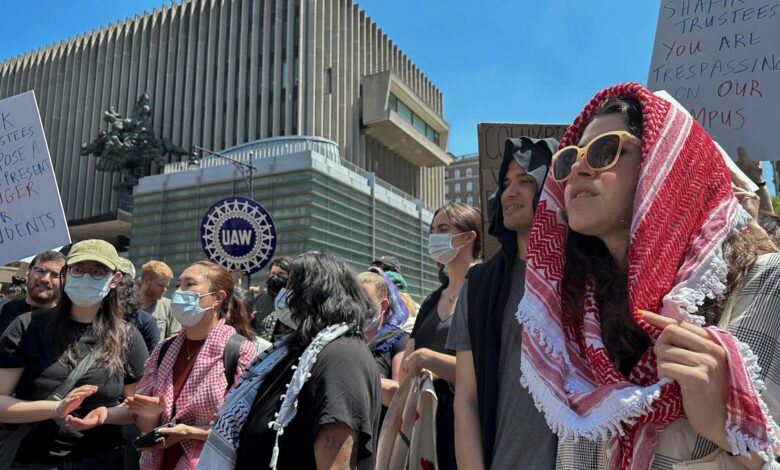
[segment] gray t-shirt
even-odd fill
[[[557,438],[549,428],[543,416],[536,408],[528,391],[520,385],[521,341],[521,327],[515,316],[518,305],[524,293],[525,262],[518,261],[512,269],[511,282],[512,288],[503,311],[503,321],[498,369],[500,372],[498,388],[496,434],[491,470],[526,468],[538,470],[555,469]],[[460,292],[446,347],[458,351],[471,351],[471,346],[468,325],[468,279]]]
[[[152,314],[155,319],[160,335],[160,342],[178,333],[182,328],[181,324],[173,317],[171,310],[171,300],[163,297],[152,304],[142,309]]]

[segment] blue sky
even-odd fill
[[[652,50],[660,0],[627,1],[623,0],[449,0],[357,0],[360,6],[443,92],[445,118],[451,126],[449,150],[456,155],[475,153],[477,149],[476,124],[482,122],[568,123],[596,91],[622,81],[646,82]],[[5,4],[0,30],[0,61],[161,5],[160,0],[72,0],[34,0]]]

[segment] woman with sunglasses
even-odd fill
[[[404,354],[399,383],[403,383],[407,376],[417,376],[422,369],[430,370],[434,375],[434,384],[438,401],[436,420],[436,437],[438,465],[442,469],[456,469],[454,434],[454,409],[455,351],[446,348],[446,343],[458,298],[467,272],[478,260],[481,253],[481,215],[476,209],[465,204],[451,203],[443,206],[435,212],[430,226],[429,252],[433,260],[448,272],[443,284],[423,301],[419,311]]]
[[[148,355],[143,339],[136,329],[124,322],[124,308],[115,289],[123,277],[117,269],[118,255],[113,246],[103,240],[86,240],[74,244],[67,257],[59,303],[53,310],[36,310],[22,315],[14,320],[0,339],[0,422],[9,425],[0,430],[0,460],[12,458],[11,468],[57,468],[80,469],[92,468],[109,469],[121,468],[121,454],[115,450],[124,445],[121,430],[118,425],[81,433],[71,432],[65,428],[63,419],[68,415],[83,416],[93,408],[118,405],[122,398],[133,394]],[[92,363],[69,390],[62,390],[61,386],[84,360]],[[28,431],[16,448],[11,448],[12,437],[5,431],[21,429]],[[57,399],[53,392],[62,393],[65,398]]]
[[[176,421],[176,425],[160,430],[166,439],[141,454],[141,469],[194,469],[205,441],[208,437],[212,422],[228,391],[227,363],[224,357],[231,343],[238,344],[237,362],[231,382],[238,378],[247,364],[255,357],[256,351],[250,339],[253,335],[243,304],[234,293],[233,278],[228,270],[210,261],[199,261],[186,268],[177,280],[177,290],[173,293],[171,303],[172,314],[183,326],[182,332],[157,346],[150,356],[136,393],[125,400],[124,404],[110,409],[98,408],[82,419],[68,417],[69,426],[79,430],[102,424],[126,424],[134,422],[142,433],[147,433],[159,426]]]
[[[749,218],[732,194],[729,171],[713,141],[691,116],[636,84],[622,84],[600,92],[569,127],[552,162],[552,172],[538,206],[529,244],[525,294],[517,314],[524,326],[521,367],[523,384],[528,387],[551,428],[564,438],[558,448],[558,468],[670,469],[684,463],[690,468],[760,468],[772,461],[776,438],[780,380],[771,372],[780,366],[780,356],[774,353],[780,324],[774,291],[780,279],[780,259],[764,236],[746,230]]]

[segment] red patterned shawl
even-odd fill
[[[529,243],[524,297],[518,309],[518,319],[524,326],[522,345],[522,383],[529,389],[552,429],[560,435],[609,440],[611,468],[642,470],[649,468],[658,431],[681,416],[683,410],[679,386],[668,379],[658,380],[652,347],[644,354],[627,379],[622,376],[608,356],[601,339],[600,323],[593,285],[589,285],[580,327],[565,319],[561,310],[561,286],[568,229],[563,214],[563,185],[548,177],[534,219]],[[631,96],[640,102],[643,114],[643,142],[641,168],[634,204],[628,259],[628,287],[630,312],[642,309],[700,325],[705,321],[696,313],[704,299],[724,293],[727,267],[723,258],[722,244],[726,237],[745,225],[747,216],[731,193],[729,172],[711,138],[691,117],[634,82],[610,87],[597,94],[569,127],[559,147],[577,144],[584,128],[599,105],[612,96]],[[758,395],[763,386],[756,372],[755,358],[749,348],[721,330],[707,328],[716,340],[725,347],[730,358],[732,395],[729,399],[727,429],[733,452],[745,453],[749,449],[768,458],[775,443],[775,426]],[[661,332],[636,316],[635,321],[655,340]]]

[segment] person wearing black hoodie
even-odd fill
[[[552,154],[557,145],[556,140],[521,137],[517,139],[507,139],[498,180],[498,188],[488,201],[489,233],[500,241],[501,249],[489,260],[470,269],[459,298],[446,347],[456,351],[455,433],[457,462],[460,468],[477,469],[503,469],[532,468],[536,470],[555,469],[557,438],[548,427],[542,414],[537,410],[529,393],[520,384],[521,326],[514,317],[524,292],[525,256],[534,213],[550,164]]]

